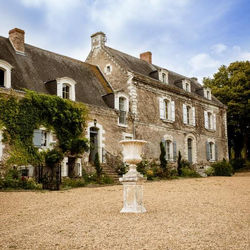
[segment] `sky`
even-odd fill
[[[16,27],[25,30],[25,42],[38,47],[84,61],[90,50],[90,35],[98,31],[103,31],[107,37],[107,46],[111,47],[137,57],[143,52],[151,50],[153,63],[162,67],[179,73],[189,77],[196,76],[201,82],[203,77],[212,76],[221,65],[229,65],[232,61],[250,60],[250,0],[245,0],[0,0],[0,36],[8,37],[8,31]]]

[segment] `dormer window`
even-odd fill
[[[63,84],[62,93],[62,98],[65,99],[69,99],[70,95],[70,86],[66,84]]]
[[[159,80],[163,83],[168,84],[168,72],[166,70],[162,69],[160,69],[159,72]]]
[[[0,87],[11,88],[11,72],[12,66],[8,63],[6,61],[0,60]]]
[[[67,77],[62,77],[64,78],[60,78],[56,79],[57,83],[57,95],[63,98],[64,99],[68,99],[74,101],[75,101],[75,86],[76,82],[72,79]]]
[[[191,85],[189,81],[185,79],[185,80],[182,81],[182,85],[184,90],[188,92],[191,92]]]
[[[210,100],[211,100],[211,89],[207,88],[205,88],[203,89],[204,93],[204,97]]]

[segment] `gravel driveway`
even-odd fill
[[[147,213],[143,214],[120,214],[119,212],[122,207],[122,186],[112,186],[93,188],[80,188],[67,191],[51,192],[0,192],[0,249],[10,248],[19,249],[145,249],[238,249],[250,250],[250,173],[229,177],[216,177],[153,182],[147,182],[144,186],[144,203]]]

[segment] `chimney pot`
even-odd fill
[[[24,30],[22,30],[18,28],[15,28],[9,31],[9,39],[13,47],[17,53],[24,54],[25,50],[24,43],[25,34]]]
[[[140,54],[140,59],[145,61],[151,64],[152,64],[152,53],[149,51],[145,52]]]

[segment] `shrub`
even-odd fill
[[[167,163],[166,156],[166,152],[163,142],[160,142],[160,152],[161,150],[160,159],[160,165],[161,167],[164,172],[167,170]]]
[[[96,170],[97,177],[99,178],[101,176],[102,172],[102,168],[100,164],[99,158],[99,154],[97,152],[95,155],[94,165]]]
[[[231,159],[230,162],[231,165],[235,171],[246,167],[247,163],[245,159],[239,158],[234,158],[236,159]]]
[[[154,173],[152,169],[148,169],[146,172],[147,179],[149,180],[153,180],[154,174]]]
[[[212,167],[210,167],[205,170],[205,174],[208,176],[213,176],[214,174],[214,168]]]
[[[119,164],[115,171],[116,171],[117,174],[121,176],[125,174],[128,170],[128,168],[126,164],[122,162],[122,163]]]
[[[172,169],[170,172],[170,178],[173,179],[178,178],[178,171],[176,169]]]
[[[106,184],[113,184],[114,182],[114,181],[111,177],[106,175],[102,175],[101,179],[101,183]]]
[[[83,178],[77,178],[73,179],[69,178],[64,178],[62,182],[62,187],[65,188],[71,188],[84,187],[86,184]]]
[[[233,174],[233,168],[231,164],[224,159],[223,161],[214,163],[213,165],[212,163],[212,167],[214,170],[214,175],[217,176],[232,176]]]
[[[149,167],[149,163],[148,160],[144,159],[142,161],[137,164],[137,171],[144,175],[146,175],[146,171],[148,170],[145,170]]]
[[[182,171],[181,173],[182,163],[181,165],[182,157],[180,150],[178,153],[177,166],[177,171],[179,176],[181,176],[181,175]]]
[[[185,177],[195,177],[193,178],[197,177],[201,177],[200,176],[195,170],[188,167],[183,167],[182,170],[182,175],[180,176]]]

